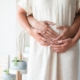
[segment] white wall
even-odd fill
[[[0,0],[0,54],[9,54],[12,60],[13,56],[17,55],[16,54],[16,0]],[[23,80],[26,80],[27,76],[26,78],[26,75],[24,75]]]
[[[16,0],[0,0],[0,54],[11,54],[11,55],[15,54],[15,47],[16,49],[15,45],[16,47],[15,40],[16,42],[15,36],[16,22],[16,15],[15,17],[16,13]]]

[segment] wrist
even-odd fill
[[[73,39],[73,43],[76,44],[78,41],[79,40],[74,37]]]
[[[38,21],[36,20],[35,19],[32,23],[33,27],[36,28],[37,28],[36,25],[37,27]]]
[[[70,32],[69,35],[70,33],[70,38],[73,38],[75,36],[76,32],[74,28],[72,27],[74,26],[71,26],[69,32]]]
[[[32,32],[31,27],[32,26],[30,26],[26,28],[26,31],[30,34],[31,34],[31,30]]]
[[[76,41],[73,37],[72,40],[72,46],[76,44]]]
[[[39,21],[35,20],[35,22],[34,20],[32,24],[33,26],[32,27],[36,29],[39,29]]]
[[[36,25],[38,22],[36,19],[31,16],[28,16],[28,21],[30,25],[34,28],[36,28]]]

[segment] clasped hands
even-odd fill
[[[39,21],[36,23],[35,24],[32,29],[33,33],[34,34],[32,34],[35,39],[43,46],[51,46],[51,49],[54,51],[58,53],[62,53],[66,51],[73,46],[73,41],[70,37],[71,32],[70,31],[70,27],[68,26],[57,26],[57,30],[58,29],[62,31],[61,34],[56,33],[55,31],[51,29],[49,25],[52,25],[54,27],[55,24],[51,22],[47,21]]]

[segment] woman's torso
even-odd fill
[[[34,17],[38,20],[46,20],[51,21],[57,23],[57,25],[69,25],[69,27],[72,23],[74,19],[76,10],[76,5],[77,1],[75,0],[31,0],[32,2],[32,9]]]

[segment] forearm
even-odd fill
[[[17,19],[18,21],[24,29],[28,32],[31,30],[31,27],[29,23],[28,22],[26,15],[28,13],[17,12]]]
[[[76,43],[80,38],[80,27],[77,33],[73,39],[73,42]]]
[[[74,37],[75,36],[79,29],[80,25],[80,15],[77,15],[70,29],[71,31],[71,35],[69,36]]]
[[[31,26],[36,29],[40,28],[38,26],[40,25],[37,26],[34,25],[36,24],[37,25],[38,21],[31,15],[29,16],[27,16],[28,21]]]

